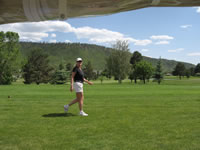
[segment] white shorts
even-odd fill
[[[79,82],[74,82],[74,90],[77,92],[75,93],[83,92],[83,83]]]

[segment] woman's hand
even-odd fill
[[[90,85],[93,85],[93,82],[88,81],[87,83]]]
[[[87,80],[84,78],[84,81],[90,85],[94,85],[92,84],[94,83]]]

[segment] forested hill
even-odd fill
[[[103,70],[105,67],[105,59],[109,56],[112,49],[101,46],[88,44],[74,43],[38,43],[26,42],[22,42],[20,43],[21,47],[21,51],[23,55],[27,56],[32,49],[35,48],[41,48],[45,50],[50,56],[50,61],[52,65],[56,67],[57,66],[61,63],[75,63],[75,58],[79,57],[83,58],[84,62],[91,61],[92,65],[95,70]],[[167,72],[171,72],[176,65],[177,63],[176,61],[168,60],[163,59],[162,62],[164,71]],[[151,58],[147,57],[144,57],[144,61],[145,60],[151,63],[155,67],[157,63],[158,59]],[[194,64],[184,63],[186,67],[187,68],[194,67]]]
[[[71,62],[69,63],[75,64],[75,61],[77,57],[81,57],[84,61],[84,63],[90,61],[91,61],[92,65],[95,70],[100,70],[104,69],[105,65],[105,58],[110,55],[110,52],[111,50],[112,49],[101,46],[87,44],[73,43],[36,43],[26,42],[22,42],[21,45],[21,50],[23,55],[27,56],[31,50],[31,49],[36,48],[41,48],[45,50],[50,56],[50,60],[52,65],[54,66],[58,66],[61,62],[66,63],[64,64]]]

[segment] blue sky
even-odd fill
[[[90,43],[110,47],[114,44],[116,40],[125,40],[129,41],[130,52],[138,51],[142,53],[142,55],[157,58],[161,57],[167,59],[187,62],[195,64],[200,63],[200,8],[189,7],[185,8],[170,8],[147,8],[115,14],[103,16],[84,18],[73,18],[63,22],[61,21],[51,21],[35,23],[20,23],[4,25],[0,25],[0,30],[6,31],[11,30],[19,33],[21,41],[48,42],[73,42]]]

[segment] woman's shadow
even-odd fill
[[[46,117],[69,117],[78,116],[71,113],[51,113],[49,114],[45,114],[41,116]]]

